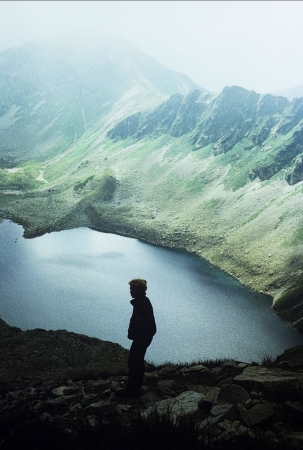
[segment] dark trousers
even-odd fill
[[[128,378],[128,382],[126,388],[129,393],[133,394],[137,394],[140,389],[142,385],[145,369],[144,359],[146,351],[148,347],[152,341],[152,337],[147,339],[133,340],[130,350],[129,354],[128,363],[129,373]]]

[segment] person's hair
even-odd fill
[[[128,285],[135,287],[138,291],[145,292],[146,292],[147,288],[147,284],[146,280],[139,278],[129,281]]]

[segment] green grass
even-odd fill
[[[77,192],[79,189],[83,189],[87,184],[90,181],[94,178],[94,175],[91,176],[87,178],[82,182],[77,183],[74,187],[73,190]]]
[[[299,227],[301,228],[297,228],[289,238],[284,240],[281,244],[281,246],[286,247],[296,246],[300,244],[303,244],[303,227]]]
[[[213,198],[214,199],[212,199],[208,201],[203,204],[203,208],[206,208],[213,209],[217,207],[221,204],[222,200]]]

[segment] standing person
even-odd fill
[[[125,389],[121,389],[115,392],[117,397],[135,397],[140,394],[141,387],[143,380],[145,369],[144,357],[147,349],[151,343],[156,331],[156,325],[154,317],[153,310],[150,300],[146,296],[147,285],[146,280],[138,278],[139,279],[134,279],[129,282],[130,288],[130,293],[132,297],[131,303],[133,307],[133,312],[130,321],[128,331],[128,338],[133,341],[129,352],[128,365],[129,370],[128,381]]]

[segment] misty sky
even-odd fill
[[[99,1],[0,1],[0,51],[10,47],[18,46],[37,38],[54,36],[71,32],[97,29],[101,31],[118,33],[132,42],[142,50],[171,69],[187,74],[191,79],[207,90],[219,92],[227,85],[238,85],[261,94],[303,85],[303,2],[299,1]]]

